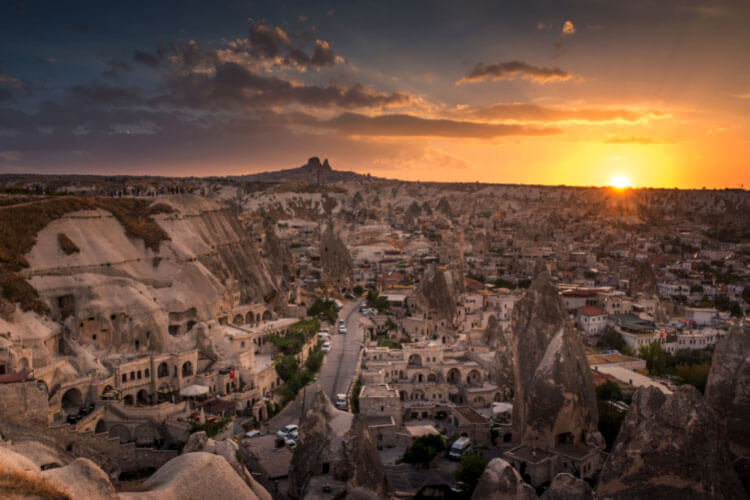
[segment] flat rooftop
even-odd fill
[[[380,384],[372,385],[368,384],[363,386],[361,391],[360,397],[381,398],[385,398],[390,397],[398,398],[398,391],[394,388],[391,387],[386,384]]]
[[[412,438],[416,438],[427,435],[434,434],[440,435],[439,431],[432,425],[428,424],[420,424],[418,425],[405,425],[404,428],[405,432],[411,436]]]
[[[276,433],[267,435],[242,440],[242,445],[246,451],[256,459],[265,474],[271,479],[283,478],[288,476],[289,467],[292,457],[292,453],[286,446],[281,448],[275,448]]]
[[[613,354],[591,354],[587,356],[588,361],[590,366],[612,364],[630,362],[636,362],[641,361],[640,358],[633,357],[624,355],[619,353],[615,353]]]
[[[478,424],[487,423],[488,421],[482,416],[473,409],[469,407],[463,406],[458,407],[454,407],[453,410],[459,414],[469,422]]]

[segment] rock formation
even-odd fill
[[[694,499],[740,499],[746,497],[739,479],[733,469],[726,442],[725,429],[712,409],[705,404],[700,394],[694,387],[685,385],[680,387],[669,397],[653,386],[637,390],[611,453],[602,470],[596,491],[600,497],[614,500],[638,498],[661,499],[687,498]]]
[[[598,415],[595,391],[588,364],[579,335],[569,320],[563,303],[551,282],[548,272],[543,262],[538,261],[533,282],[523,297],[514,307],[511,320],[513,335],[513,357],[516,361],[515,368],[515,387],[513,416],[514,434],[521,437],[522,443],[546,449],[555,447],[560,435],[568,436],[565,442],[599,444],[602,438],[597,429]]]
[[[418,287],[418,298],[428,310],[432,310],[436,311],[439,317],[445,319],[448,323],[452,323],[456,310],[456,302],[444,272],[440,270],[433,264],[426,268]]]
[[[494,383],[500,387],[514,388],[514,370],[512,338],[504,332],[502,326],[496,319],[493,314],[489,319],[484,334],[483,339],[486,344],[495,354],[490,375]]]
[[[523,481],[519,473],[506,461],[496,457],[489,462],[481,476],[472,496],[472,500],[536,500],[537,496],[535,490]]]
[[[720,419],[726,422],[729,448],[733,455],[737,457],[750,457],[750,328],[744,327],[733,327],[726,336],[717,344],[713,358],[711,369],[705,391],[705,397],[707,405],[716,412]]]
[[[658,297],[658,288],[657,279],[652,267],[647,260],[634,260],[632,263],[632,270],[629,276],[629,294],[634,297],[641,295],[649,298]]]
[[[540,496],[540,500],[594,500],[594,492],[588,483],[568,473],[560,473],[555,476],[547,490]]]
[[[288,495],[294,498],[303,498],[305,494],[304,489],[310,480],[317,476],[327,475],[342,485],[342,492],[356,488],[363,488],[384,496],[388,487],[388,480],[376,446],[369,433],[366,422],[362,416],[344,412],[334,408],[327,396],[320,388],[316,394],[314,406],[300,419],[299,438],[290,467]]]
[[[265,488],[256,481],[238,458],[239,449],[237,443],[229,439],[218,441],[208,438],[205,432],[192,433],[182,453],[203,452],[211,453],[223,457],[234,470],[245,482],[250,488],[259,500],[271,500],[272,498]]]
[[[330,279],[335,281],[344,280],[348,278],[353,265],[351,257],[346,246],[340,238],[335,232],[331,224],[328,224],[326,228],[321,235],[320,248],[321,264],[324,274]]]

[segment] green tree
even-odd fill
[[[441,436],[436,434],[429,434],[416,439],[411,446],[405,453],[403,458],[404,462],[412,464],[420,464],[427,467],[438,454],[446,450],[446,446],[445,442]]]
[[[689,365],[685,363],[676,365],[676,374],[682,381],[695,387],[702,393],[704,392],[711,366],[710,363],[705,362],[703,363]]]
[[[380,313],[388,309],[388,303],[386,298],[379,295],[377,291],[373,290],[369,290],[366,299],[369,306],[374,308]]]
[[[495,280],[494,285],[497,287],[512,289],[516,289],[516,285],[512,282],[506,279],[500,277]]]
[[[360,285],[356,285],[353,289],[353,293],[357,296],[361,296],[364,292],[365,291],[364,288]]]
[[[629,347],[621,334],[611,327],[607,327],[602,333],[597,343],[597,346],[604,349],[613,349],[625,354],[629,354],[631,351]]]
[[[611,400],[615,401],[619,401],[623,399],[623,396],[620,388],[618,384],[612,380],[608,380],[596,387],[596,395],[598,400],[603,401],[607,401]]]
[[[469,498],[473,492],[488,462],[489,461],[482,456],[474,453],[467,453],[462,456],[460,464],[454,474],[455,479],[464,483],[466,487],[467,498]]]
[[[667,371],[668,355],[662,348],[658,342],[655,341],[645,346],[641,346],[639,350],[639,356],[646,361],[648,371],[650,375],[662,375]]]
[[[310,316],[326,320],[331,323],[335,322],[338,316],[338,310],[335,305],[334,301],[325,299],[318,299],[307,309],[307,314]]]

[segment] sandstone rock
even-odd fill
[[[353,266],[351,257],[346,246],[340,238],[334,232],[333,227],[329,224],[321,236],[320,249],[321,261],[321,265],[326,276],[333,280],[346,280]]]
[[[449,322],[452,322],[455,315],[456,308],[455,299],[446,279],[444,272],[440,271],[434,264],[426,268],[418,287],[418,295],[421,302],[426,305],[426,308],[436,311],[439,316]]]
[[[78,458],[68,465],[64,467],[52,469],[42,472],[41,475],[45,478],[55,487],[66,494],[72,499],[89,500],[116,500],[118,496],[114,487],[111,483],[107,474],[93,462],[85,458]]]
[[[513,345],[513,357],[516,361],[515,368],[515,387],[513,419],[515,434],[521,437],[522,443],[546,449],[552,448],[557,444],[558,436],[565,435],[570,442],[599,444],[601,437],[597,430],[598,416],[596,397],[588,363],[579,335],[569,320],[563,303],[551,282],[545,264],[539,261],[533,282],[523,297],[515,306],[512,315]]]
[[[657,278],[650,263],[646,260],[634,260],[632,264],[632,270],[629,276],[629,294],[634,297],[641,295],[649,298],[658,297],[658,287]]]
[[[370,435],[364,417],[335,409],[327,397],[320,388],[316,394],[315,403],[300,420],[299,439],[290,467],[288,495],[294,498],[303,498],[305,486],[312,477],[327,474],[334,480],[344,482],[352,488],[362,488],[384,496],[388,488],[388,481],[375,444]]]
[[[560,473],[554,477],[549,487],[540,497],[541,500],[594,500],[594,493],[590,486],[584,481],[568,473]]]
[[[493,315],[489,319],[485,331],[483,340],[490,349],[495,351],[495,355],[490,373],[490,376],[494,383],[500,387],[514,388],[514,372],[513,349],[512,336],[507,334],[503,331],[502,326]]]
[[[235,499],[258,500],[258,496],[253,491],[235,472],[223,457],[204,452],[195,452],[181,455],[171,460],[159,469],[142,484],[148,491],[136,492],[125,492],[120,494],[120,500],[194,500],[217,499]]]
[[[746,497],[739,479],[733,469],[726,443],[725,431],[713,410],[705,404],[699,392],[693,386],[681,386],[670,396],[666,396],[655,387],[641,388],[635,394],[612,451],[601,472],[596,492],[600,497],[614,500],[635,498],[666,499],[684,498],[697,499],[721,498],[726,499],[740,499]]]
[[[717,344],[705,392],[706,404],[715,411],[721,420],[726,421],[728,442],[730,451],[737,457],[750,457],[750,328],[736,327],[729,330],[729,334]]]
[[[524,482],[518,472],[506,461],[496,457],[489,462],[481,476],[472,496],[472,500],[535,500],[538,498],[534,489],[529,485]]]

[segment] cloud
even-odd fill
[[[317,123],[321,126],[332,129],[344,134],[352,135],[402,137],[436,137],[488,139],[505,136],[541,136],[561,133],[560,129],[544,127],[531,127],[519,125],[497,124],[491,124],[443,119],[429,119],[406,114],[396,114],[373,116],[369,116],[353,113],[345,113],[335,118]]]
[[[112,79],[117,79],[122,72],[130,72],[135,69],[133,65],[126,61],[119,59],[112,59],[107,62],[108,69],[103,72],[102,76]]]
[[[732,94],[730,96],[738,99],[750,99],[750,92],[746,92],[748,93]]]
[[[158,67],[165,59],[167,55],[167,51],[163,45],[159,45],[154,53],[139,50],[135,50],[133,54],[133,60],[137,63],[145,65],[154,68]]]
[[[0,85],[8,86],[13,88],[20,89],[24,87],[23,81],[19,78],[4,74],[0,74]]]
[[[487,65],[479,62],[470,73],[456,82],[456,85],[467,83],[472,83],[485,81],[489,79],[493,80],[507,80],[519,77],[537,83],[544,83],[570,80],[573,75],[559,68],[552,68],[536,67],[521,61],[511,61]]]
[[[412,103],[412,97],[407,94],[399,92],[379,92],[358,83],[345,87],[334,84],[322,85],[309,85],[294,83],[287,79],[259,74],[240,64],[232,62],[218,62],[211,71],[175,71],[167,78],[170,93],[161,97],[162,101],[202,108],[243,106],[253,108],[265,108],[278,105],[299,104],[317,107],[335,107],[347,109],[398,106],[404,106]]]
[[[634,144],[647,145],[666,144],[670,144],[673,142],[668,140],[644,136],[614,136],[605,140],[604,142],[610,144]]]
[[[464,108],[456,110],[453,114],[486,120],[504,120],[542,122],[576,121],[587,122],[611,122],[615,121],[636,122],[644,120],[664,118],[670,116],[664,112],[653,110],[640,110],[617,108],[581,108],[545,107],[528,103],[497,103],[492,105]]]
[[[572,21],[568,20],[566,20],[563,25],[562,30],[562,36],[570,36],[576,33],[576,29]]]

